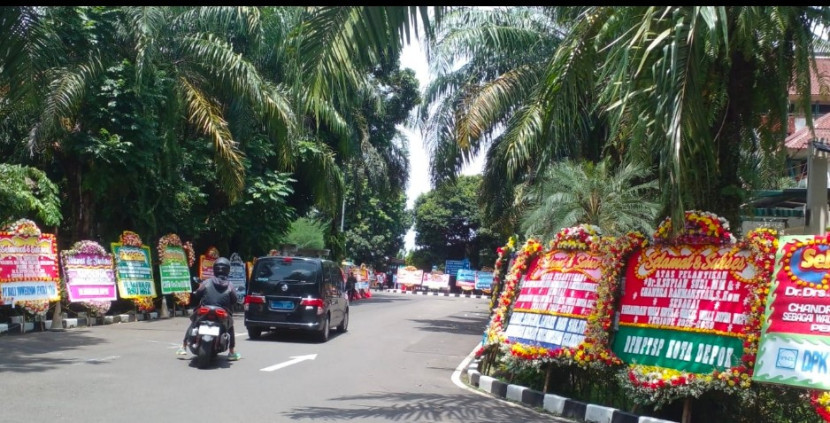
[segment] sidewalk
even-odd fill
[[[100,317],[89,317],[84,313],[78,313],[77,317],[70,318],[66,316],[62,317],[62,329],[68,329],[82,327],[106,325],[117,323],[124,323],[149,320],[157,320],[161,318],[160,313],[156,311],[145,313],[127,313],[115,315],[108,315]],[[52,320],[32,321],[23,322],[22,316],[13,316],[10,323],[6,323],[0,324],[0,335],[6,335],[32,332],[47,331],[51,330]],[[177,308],[174,313],[171,309],[169,317],[185,316],[190,314],[190,309]]]
[[[400,289],[386,288],[385,292],[405,294],[437,296],[452,297],[479,298],[478,299],[484,298],[488,299],[490,298],[489,294],[479,294],[475,295],[470,293],[452,293],[444,291],[438,291],[440,292],[432,291],[404,290]]]

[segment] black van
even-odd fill
[[[251,339],[258,339],[263,331],[275,329],[296,329],[316,332],[320,342],[327,342],[331,328],[336,327],[339,332],[344,332],[348,329],[349,317],[349,304],[345,292],[344,276],[340,268],[332,261],[318,258],[279,256],[267,256],[256,259],[247,288],[247,294],[244,300],[244,323]]]

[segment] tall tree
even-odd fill
[[[30,147],[55,153],[63,164],[67,180],[81,192],[70,200],[78,205],[72,220],[76,223],[75,238],[88,237],[92,231],[93,212],[86,174],[91,163],[71,154],[72,148],[61,148],[62,141],[81,135],[97,138],[104,129],[112,140],[131,138],[112,127],[91,125],[87,107],[90,99],[103,92],[119,66],[125,66],[135,72],[133,77],[122,76],[114,81],[129,79],[134,97],[143,99],[134,106],[134,112],[142,117],[154,114],[162,118],[154,122],[150,136],[167,145],[174,144],[189,136],[186,131],[205,136],[213,145],[213,162],[219,186],[232,203],[244,189],[243,156],[226,120],[226,109],[232,105],[249,108],[269,133],[277,151],[291,151],[290,138],[284,135],[294,126],[294,115],[285,97],[277,87],[265,81],[233,44],[234,38],[258,39],[260,30],[258,10],[250,8],[109,7],[54,7],[36,9],[37,19],[30,26],[27,41],[33,52],[30,60],[36,70],[32,83],[14,87],[12,91],[27,89],[32,91],[36,109],[41,110],[28,132]]]
[[[685,209],[700,208],[718,212],[737,224],[740,204],[748,185],[738,177],[742,147],[774,154],[784,136],[789,87],[794,86],[799,95],[798,107],[809,117],[809,71],[814,65],[815,32],[830,21],[830,10],[826,7],[790,6],[679,6],[625,7],[589,6],[558,9],[558,20],[569,27],[567,35],[546,63],[541,80],[527,100],[511,116],[501,137],[493,141],[488,156],[485,179],[513,186],[577,147],[574,143],[585,130],[601,129],[593,139],[597,148],[586,149],[658,166],[664,212],[679,221]],[[467,138],[457,138],[458,147],[468,143]]]
[[[481,184],[481,175],[461,175],[454,181],[449,181],[441,184],[431,191],[418,197],[415,203],[414,212],[415,243],[418,250],[428,252],[428,258],[433,265],[443,264],[445,260],[469,258],[472,266],[492,265],[492,263],[480,263],[479,254],[481,249],[495,250],[499,242],[490,229],[483,225],[479,208],[476,202]]]

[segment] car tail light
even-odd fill
[[[303,306],[314,306],[322,308],[324,305],[324,303],[322,299],[303,298],[305,299],[302,299],[300,305]]]
[[[243,309],[246,311],[250,310],[249,309],[249,304],[263,304],[265,303],[265,299],[263,296],[247,295],[244,297],[243,304]]]
[[[264,297],[262,296],[246,295],[243,302],[245,304],[264,304],[265,302]]]

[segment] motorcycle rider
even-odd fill
[[[356,298],[356,289],[355,289],[357,281],[354,269],[351,269],[348,275],[346,285],[348,295],[348,299],[351,301]]]
[[[200,305],[211,305],[223,307],[228,313],[230,317],[229,322],[228,333],[230,337],[229,342],[229,349],[228,360],[234,361],[240,359],[241,355],[235,352],[235,336],[232,313],[233,307],[237,302],[237,298],[236,291],[229,280],[227,278],[230,272],[230,261],[226,258],[220,257],[213,263],[213,269],[214,275],[201,283],[191,299],[191,304]],[[191,318],[191,324],[186,331],[182,346],[176,352],[177,355],[187,355],[187,342],[190,331],[196,326],[196,319]]]

